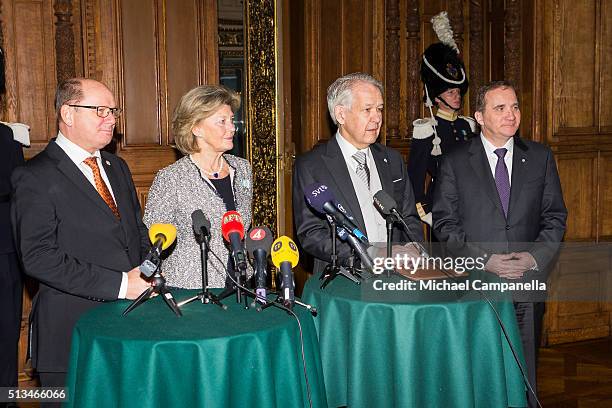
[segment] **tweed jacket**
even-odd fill
[[[155,223],[169,223],[175,225],[177,229],[176,243],[167,250],[169,254],[162,262],[161,269],[169,286],[183,288],[195,289],[202,288],[201,258],[200,247],[196,241],[192,227],[191,213],[200,208],[211,223],[210,252],[208,258],[208,287],[224,287],[226,278],[225,267],[229,255],[228,246],[224,241],[221,231],[221,220],[226,208],[222,198],[211,183],[205,178],[189,156],[185,156],[157,173],[149,192],[145,209],[144,222],[148,227]],[[252,172],[250,164],[247,160],[225,153],[224,158],[234,171],[234,175],[232,184],[236,209],[242,216],[246,231],[250,227],[252,216]],[[223,262],[222,265],[212,253],[216,254]]]

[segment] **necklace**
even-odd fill
[[[220,165],[217,171],[211,173],[203,169],[204,168],[201,169],[204,174],[209,177],[214,177],[212,178],[218,179],[223,168],[224,162],[225,160],[221,156]]]

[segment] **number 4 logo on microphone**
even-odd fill
[[[250,238],[253,240],[261,240],[265,238],[266,234],[264,230],[260,228],[254,228],[250,233]]]

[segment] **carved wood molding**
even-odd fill
[[[247,127],[247,134],[249,149],[249,156],[253,169],[254,180],[253,196],[258,198],[253,201],[253,225],[265,225],[277,233],[277,165],[276,86],[276,61],[275,50],[276,46],[275,35],[276,24],[275,17],[275,0],[246,0],[247,29],[245,48],[246,52],[247,86],[248,95],[246,99]]]
[[[400,19],[399,0],[389,0],[385,2],[386,6],[386,46],[385,81],[385,98],[387,138],[387,142],[393,139],[399,138],[399,116],[400,94],[400,54],[398,51],[400,48],[399,36],[400,24]]]
[[[516,86],[517,94],[520,94],[521,84],[521,29],[522,25],[521,18],[521,0],[507,0],[504,20],[505,30],[504,77],[511,82]]]
[[[85,71],[90,77],[99,78],[96,74],[98,70],[96,58],[96,0],[85,0],[84,3],[85,28],[84,32],[85,36],[85,47],[86,51],[85,56]]]
[[[464,33],[463,10],[463,0],[450,0],[448,3],[448,11],[449,19],[451,26],[453,30],[453,37],[458,47],[460,54],[463,55],[463,44],[464,42],[463,37]]]
[[[477,90],[485,83],[485,74],[484,69],[485,65],[483,29],[484,25],[483,16],[484,16],[482,0],[470,0],[469,9],[470,31],[469,44],[469,72],[470,90],[471,88],[469,103],[470,110],[473,111],[476,103]]]
[[[420,25],[419,4],[419,0],[409,0],[407,6],[406,28],[407,46],[407,96],[406,113],[407,133],[404,137],[409,138],[412,133],[412,122],[419,117],[419,109],[421,104],[419,88],[420,84],[420,63],[421,59],[420,52]]]
[[[59,83],[66,79],[76,76],[74,49],[74,35],[72,19],[72,5],[71,0],[55,0],[54,5],[54,13],[56,17],[56,29],[55,36],[57,80]]]

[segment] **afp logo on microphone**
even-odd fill
[[[226,213],[223,219],[223,224],[226,224],[233,221],[236,221],[242,224],[243,222],[242,218],[239,213],[235,212],[230,212]]]

